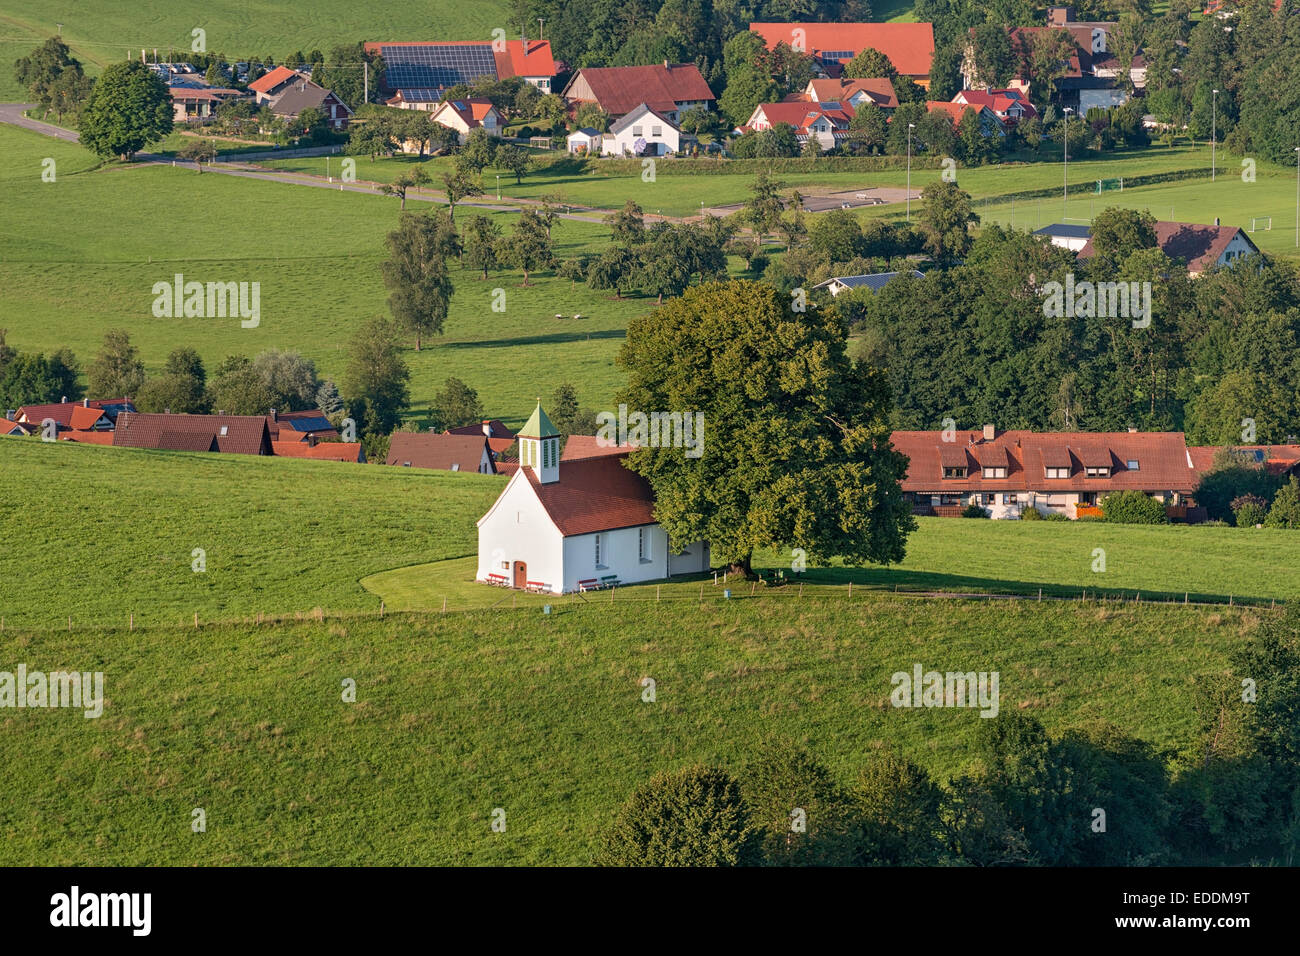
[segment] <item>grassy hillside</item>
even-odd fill
[[[462,555],[473,549],[474,522],[495,498],[504,482],[499,478],[286,459],[106,448],[6,438],[0,452],[0,577],[5,583],[0,609],[7,626],[64,624],[70,615],[75,626],[124,622],[132,611],[138,624],[190,621],[195,612],[204,620],[255,613],[378,608],[379,599],[359,586],[359,577],[388,568]],[[192,553],[199,547],[206,552],[206,573],[194,573]]]
[[[4,590],[0,611],[8,626],[52,627],[118,625],[133,611],[139,625],[227,619],[250,614],[376,609],[383,598],[392,608],[423,609],[487,607],[512,596],[473,582],[473,561],[449,561],[476,553],[475,524],[505,484],[499,477],[280,459],[105,448],[6,437],[0,447],[0,581],[24,583]],[[832,588],[826,599],[839,601],[850,579],[856,588],[979,592],[1079,595],[1079,589],[1155,599],[1158,592],[1181,599],[1270,601],[1300,598],[1300,584],[1291,570],[1300,564],[1300,535],[1282,530],[1003,522],[922,518],[902,567],[810,570],[807,586]],[[654,599],[653,586],[618,592],[617,600]],[[582,604],[581,598],[518,598],[521,604]],[[696,597],[699,584],[674,584],[664,597]],[[205,549],[208,570],[200,575],[191,570],[193,549]],[[761,554],[758,565],[788,568],[787,558]],[[1092,572],[1097,547],[1106,552],[1106,572]],[[719,602],[722,589],[709,586],[706,599]]]
[[[765,734],[801,740],[844,779],[872,749],[894,744],[941,776],[965,764],[980,718],[974,710],[895,710],[888,705],[890,674],[913,667],[1000,671],[1002,707],[1029,710],[1050,728],[1102,719],[1163,747],[1178,749],[1192,733],[1191,676],[1223,669],[1226,653],[1252,626],[1252,612],[1128,606],[917,603],[855,598],[854,604],[743,602],[623,607],[616,628],[602,607],[506,611],[222,628],[4,634],[9,667],[98,669],[105,674],[105,710],[97,721],[71,711],[7,711],[0,721],[0,756],[21,799],[0,807],[0,864],[389,864],[586,863],[619,802],[655,771],[705,759],[739,769]],[[191,833],[191,810],[206,809],[207,833]],[[640,679],[656,680],[656,703],[642,702]],[[507,832],[491,833],[491,812],[506,809]],[[341,702],[343,679],[356,680],[356,703]]]
[[[95,169],[86,150],[20,130],[0,126],[0,146],[10,160],[0,169],[0,217],[15,227],[0,234],[0,283],[5,289],[8,343],[21,350],[52,350],[68,345],[84,363],[92,358],[107,328],[126,327],[150,370],[159,370],[169,351],[183,344],[198,350],[211,370],[228,354],[253,355],[268,348],[295,349],[315,360],[323,377],[340,377],[346,362],[345,345],[366,317],[387,313],[387,295],[379,271],[385,234],[396,226],[400,208],[394,199],[156,167]],[[454,270],[456,293],[444,337],[422,352],[409,351],[413,413],[419,415],[448,376],[455,375],[476,387],[490,414],[521,425],[537,395],[549,395],[560,382],[572,381],[584,403],[605,407],[622,378],[612,364],[628,320],[648,308],[653,299],[620,300],[542,273],[525,289],[519,272],[496,273],[485,283],[472,271]],[[243,329],[237,320],[154,318],[152,286],[179,273],[196,280],[260,282],[262,319],[258,329]],[[559,257],[596,249],[609,237],[603,225],[564,221],[552,232]],[[55,184],[39,180],[43,158],[55,158],[59,175]],[[506,312],[491,312],[493,288],[506,289]],[[494,215],[504,232],[513,228],[513,213]]]

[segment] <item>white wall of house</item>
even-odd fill
[[[1121,88],[1113,88],[1109,89],[1079,90],[1079,114],[1085,114],[1091,108],[1098,107],[1107,109],[1123,105],[1127,102],[1128,97],[1126,92]]]
[[[1227,265],[1239,258],[1254,253],[1254,249],[1242,233],[1238,232],[1233,237],[1218,260],[1218,265]]]
[[[526,580],[545,582],[555,594],[563,591],[563,575],[564,539],[542,506],[523,471],[518,471],[511,479],[500,497],[478,524],[479,538],[477,580],[486,581],[490,573],[501,574],[513,585],[515,563],[521,561],[526,563]]]
[[[658,524],[636,527],[600,532],[600,566],[596,562],[596,533],[577,535],[564,539],[565,590],[577,591],[579,581],[616,575],[621,585],[665,578],[668,566],[667,535]],[[648,552],[643,558],[640,546],[643,535]]]
[[[681,554],[674,554],[669,557],[669,575],[696,573],[707,571],[711,562],[709,545],[707,541],[701,540],[693,543],[685,548]]]
[[[681,134],[677,128],[659,117],[650,113],[646,113],[635,119],[620,132],[613,134],[615,155],[635,154],[634,144],[637,139],[645,139],[647,146],[644,155],[661,155],[678,152],[680,148]]]

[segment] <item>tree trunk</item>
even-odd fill
[[[732,562],[729,568],[730,573],[742,574],[745,579],[753,579],[755,575],[752,568],[752,552],[743,556],[740,560]]]

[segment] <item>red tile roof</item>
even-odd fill
[[[948,102],[927,101],[926,105],[928,112],[946,112],[950,117],[955,127],[959,123],[967,110],[973,110],[978,115],[980,111],[980,107]]]
[[[106,430],[100,431],[69,430],[58,434],[60,440],[105,446],[112,446],[114,442],[114,432]]]
[[[484,420],[481,424],[460,426],[444,430],[449,434],[472,435],[485,434],[493,438],[514,438],[515,434],[499,419]],[[488,428],[484,432],[484,426]]]
[[[303,441],[272,441],[274,456],[334,461],[359,462],[364,460],[361,443],[321,442],[314,445]]]
[[[559,470],[559,481],[541,485],[532,468],[524,468],[524,479],[530,482],[545,510],[564,536],[578,535],[654,523],[652,491],[645,479],[625,467],[622,455],[562,461]]]
[[[565,92],[581,77],[586,81],[601,109],[616,117],[630,112],[642,103],[659,112],[676,111],[678,102],[713,101],[715,97],[695,64],[658,64],[649,66],[637,66],[589,68],[582,69],[571,81]]]
[[[277,66],[267,74],[248,84],[248,88],[257,93],[267,94],[280,85],[301,75],[295,71],[283,66]]]
[[[69,422],[70,427],[75,430],[92,430],[94,426],[102,421],[108,425],[107,419],[102,409],[95,407],[89,407],[77,406],[72,409]]]
[[[571,435],[566,439],[561,458],[562,462],[593,458],[625,455],[631,450],[630,446],[606,445],[597,436]]]
[[[1230,446],[1233,450],[1257,458],[1268,473],[1274,475],[1284,475],[1300,463],[1300,445],[1285,444],[1281,445],[1254,445]],[[1200,474],[1212,469],[1215,456],[1226,446],[1189,446],[1188,452],[1193,462],[1194,469]]]
[[[508,40],[504,51],[493,51],[495,65],[499,79],[514,77],[552,77],[557,73],[549,40]],[[384,46],[400,46],[404,47],[423,46],[437,47],[441,46],[484,45],[484,41],[372,41],[364,43],[365,52],[380,53]]]
[[[934,39],[932,23],[868,23],[808,22],[772,23],[750,23],[750,31],[759,34],[765,41],[769,49],[774,49],[780,41],[793,45],[794,29],[803,29],[804,49],[811,54],[850,51],[856,54],[867,48],[875,49],[887,56],[898,72],[911,77],[928,78],[934,51]]]
[[[1169,257],[1186,261],[1189,273],[1201,273],[1216,264],[1234,238],[1240,234],[1254,251],[1259,250],[1240,227],[1207,225],[1177,222],[1156,221],[1155,229],[1158,246]],[[1095,254],[1090,237],[1077,254],[1078,259],[1086,259]]]
[[[853,108],[827,109],[819,103],[804,101],[784,101],[775,103],[762,103],[757,106],[747,125],[758,129],[754,121],[760,111],[768,124],[786,123],[795,128],[797,133],[809,133],[813,124],[820,120],[825,119],[833,130],[847,128],[854,112]]]
[[[107,406],[128,404],[128,399],[123,398],[101,400],[90,400],[86,403],[78,402],[66,402],[24,406],[17,409],[16,419],[38,425],[47,418],[55,420],[61,427],[71,427],[74,411],[87,406],[93,409],[102,409]]]
[[[834,79],[815,79],[810,82],[810,87],[817,102],[834,101],[845,103],[858,93],[864,93],[880,108],[895,108],[899,105],[895,89],[891,80],[886,78]]]
[[[127,447],[266,455],[273,454],[265,416],[196,415],[184,414],[158,414],[123,412],[118,416],[113,445],[119,447]]]
[[[553,77],[556,71],[549,40],[512,41],[507,41],[505,52],[494,52],[499,78],[517,77]]]
[[[1116,432],[1108,433],[1061,432],[1043,433],[1016,430],[998,433],[992,442],[985,441],[981,432],[956,432],[955,442],[943,442],[941,432],[895,431],[891,438],[896,449],[910,458],[910,464],[901,488],[906,492],[955,493],[1002,491],[1051,492],[1141,490],[1151,492],[1193,492],[1198,476],[1181,433]],[[982,478],[981,466],[996,455],[1007,455],[1007,478]],[[942,467],[967,466],[969,477],[944,479]],[[1111,477],[1087,477],[1085,468],[1104,464],[1112,469]],[[1046,479],[1047,467],[1069,467],[1070,477],[1063,479]],[[1126,467],[1129,460],[1138,462],[1136,470]]]
[[[1037,116],[1037,111],[1027,99],[1012,95],[1013,91],[968,89],[959,91],[953,98],[953,102],[957,102],[959,97],[974,107],[987,107],[1001,118],[1015,107],[1020,107],[1026,117]]]
[[[386,464],[404,467],[409,461],[410,467],[478,473],[487,440],[483,435],[465,435],[404,432],[396,432],[391,436]]]
[[[0,436],[17,434],[24,435],[27,433],[24,427],[16,422],[0,419]]]

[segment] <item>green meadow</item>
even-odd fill
[[[8,343],[18,349],[48,351],[70,346],[84,364],[92,358],[107,328],[127,328],[148,369],[159,369],[170,351],[183,345],[197,349],[211,370],[230,354],[254,355],[268,348],[294,349],[315,360],[322,377],[340,377],[346,365],[346,344],[365,318],[388,312],[380,271],[386,234],[396,226],[400,210],[396,199],[225,176],[163,166],[95,166],[85,149],[19,130],[0,127],[0,146],[11,160],[0,169],[0,220],[0,284],[5,288]],[[619,299],[541,272],[525,288],[520,272],[493,273],[485,283],[475,272],[456,269],[453,276],[456,292],[444,336],[404,355],[411,368],[412,415],[418,418],[448,376],[458,376],[477,389],[490,414],[520,425],[538,395],[549,395],[560,382],[572,382],[585,404],[604,406],[621,380],[613,362],[629,319],[651,307],[653,299]],[[238,319],[157,318],[152,314],[154,283],[171,281],[176,273],[195,280],[260,282],[261,318],[258,328],[243,329]],[[552,230],[558,256],[597,251],[609,235],[604,225],[562,220]],[[54,184],[40,181],[43,158],[55,158],[59,177]],[[493,289],[505,289],[505,312],[492,312]],[[494,213],[503,232],[513,228],[514,213]],[[476,212],[460,206],[460,218]]]
[[[1194,676],[1223,671],[1228,650],[1248,636],[1262,612],[1130,605],[915,602],[866,597],[848,602],[633,603],[618,609],[618,628],[599,605],[485,612],[145,630],[5,632],[5,668],[100,670],[104,675],[104,715],[92,720],[73,710],[8,710],[0,723],[0,751],[11,791],[23,795],[0,811],[0,865],[583,864],[591,861],[602,834],[627,794],[657,771],[706,760],[741,772],[765,737],[800,741],[844,780],[877,748],[896,747],[942,778],[967,765],[981,717],[970,709],[904,710],[889,706],[890,675],[914,667],[1000,672],[1000,707],[1030,712],[1050,729],[1104,720],[1173,754],[1188,745],[1195,725],[1190,693]],[[656,682],[655,702],[642,700],[644,677]],[[196,807],[205,812],[206,832],[190,828]],[[497,810],[505,812],[506,832],[491,829]],[[355,681],[355,703],[342,699],[347,680]]]
[[[492,28],[508,26],[510,6],[497,0],[463,0],[455,4],[399,4],[361,5],[343,0],[315,0],[301,4],[215,0],[201,4],[160,0],[99,0],[52,7],[37,0],[1,0],[0,13],[0,99],[21,99],[9,65],[57,32],[62,22],[61,36],[92,73],[145,47],[151,60],[155,47],[164,61],[172,49],[180,60],[191,47],[195,28],[205,30],[206,49],[236,58],[272,56],[278,60],[299,49],[309,52],[316,47],[327,53],[333,45],[372,40],[490,39]]]
[[[134,450],[6,438],[0,446],[0,580],[24,582],[6,591],[0,610],[7,628],[72,629],[122,624],[163,625],[270,616],[379,610],[381,600],[393,610],[458,610],[500,607],[695,600],[720,603],[728,586],[737,599],[751,595],[749,584],[714,585],[711,577],[562,598],[517,594],[474,583],[475,523],[504,487],[505,478],[290,459]],[[855,592],[1010,593],[1078,598],[1086,588],[1089,597],[1268,604],[1300,598],[1300,536],[1284,530],[1177,526],[1114,526],[1101,523],[1013,522],[922,518],[899,567],[810,567],[803,584],[752,590],[767,599],[840,602],[852,581]],[[789,556],[759,554],[755,565],[770,570],[791,568]],[[61,504],[47,510],[25,506],[35,495]],[[207,570],[194,572],[194,549],[203,549]]]

